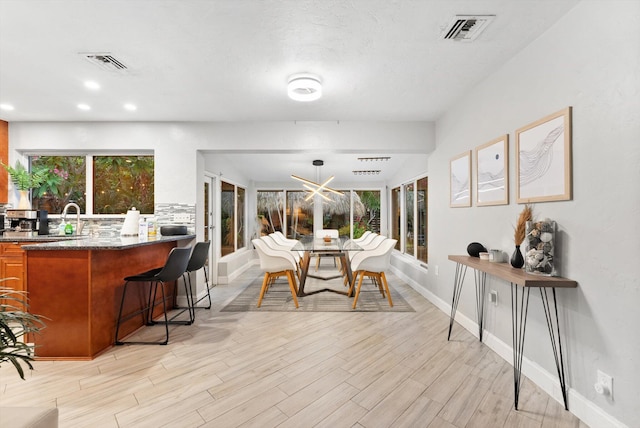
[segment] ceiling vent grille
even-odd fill
[[[489,24],[495,17],[495,15],[456,15],[449,25],[445,29],[442,33],[441,39],[458,41],[469,42],[477,38],[479,35]]]
[[[123,72],[128,70],[127,66],[125,65],[119,60],[114,57],[109,53],[81,53],[79,54],[93,64],[96,65],[102,69],[108,71],[112,71]]]

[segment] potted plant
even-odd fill
[[[31,209],[31,204],[28,198],[28,192],[30,189],[39,187],[46,181],[50,174],[48,168],[40,168],[29,171],[17,160],[14,168],[1,162],[0,163],[7,171],[9,173],[11,180],[20,192],[20,198],[18,206],[19,209]]]
[[[27,334],[36,333],[45,326],[40,316],[34,315],[26,311],[28,307],[26,299],[26,293],[2,285],[3,282],[18,279],[16,278],[5,278],[0,280],[0,365],[9,361],[15,367],[20,377],[25,380],[24,370],[22,365],[26,365],[29,369],[33,369],[31,362],[33,359],[33,345],[24,342],[23,339]]]

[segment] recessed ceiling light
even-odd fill
[[[15,110],[15,109],[13,105],[2,103],[4,104],[0,104],[0,109],[6,111],[11,111]]]
[[[84,104],[82,103],[77,105],[77,108],[84,111],[88,111],[92,109],[91,108],[88,104]]]
[[[322,95],[322,86],[319,78],[315,76],[306,74],[299,74],[290,77],[288,84],[288,96],[293,100],[306,102],[307,101],[313,101],[319,99]]]
[[[85,80],[84,85],[87,89],[95,90],[99,90],[101,88],[100,84],[94,81],[86,81]]]
[[[137,106],[131,103],[127,103],[123,105],[124,109],[125,109],[129,111],[133,111],[137,110]]]

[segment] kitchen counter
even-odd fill
[[[73,239],[61,236],[50,236],[48,241],[41,238],[30,242],[20,240],[26,263],[26,282],[31,312],[45,317],[46,328],[30,337],[35,344],[35,354],[38,359],[91,360],[113,345],[117,315],[122,296],[125,277],[163,266],[172,247],[191,245],[196,235],[177,235],[143,239],[136,237],[77,237]],[[135,313],[148,298],[148,285],[144,284],[127,293],[122,316]],[[121,325],[121,335],[128,335],[143,326],[143,320],[141,316],[132,318]],[[168,306],[173,308],[175,283],[167,283],[166,294],[171,297]],[[162,303],[154,310],[154,316],[161,315]],[[161,301],[158,295],[156,301]]]
[[[67,240],[72,240],[79,239],[88,238],[88,236],[81,235],[81,236],[72,235],[68,236],[64,235],[48,235],[26,236],[7,236],[3,234],[0,237],[0,242],[18,242],[22,243],[26,242],[31,243],[38,243]]]
[[[60,235],[44,235],[41,237],[33,237],[33,244],[22,245],[22,249],[28,251],[39,250],[37,251],[48,250],[119,250],[131,248],[151,245],[162,242],[172,242],[184,240],[195,239],[195,235],[186,235],[160,236],[140,239],[138,236],[128,237],[104,237],[74,236],[68,237]],[[21,242],[27,242],[27,239],[20,239]]]

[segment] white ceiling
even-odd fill
[[[14,105],[15,111],[0,111],[0,119],[10,121],[435,121],[446,109],[552,25],[580,0],[147,0],[0,0],[0,102]],[[469,43],[439,40],[440,35],[456,14],[491,14],[497,17],[475,42]],[[321,76],[324,96],[313,103],[298,103],[287,98],[286,85],[289,75],[306,71]],[[82,52],[109,52],[128,67],[127,73],[105,71],[78,55]],[[92,92],[82,85],[87,79],[100,83],[102,89]],[[134,103],[139,108],[134,112],[124,111],[123,103]],[[90,104],[91,111],[78,111],[77,103]]]

